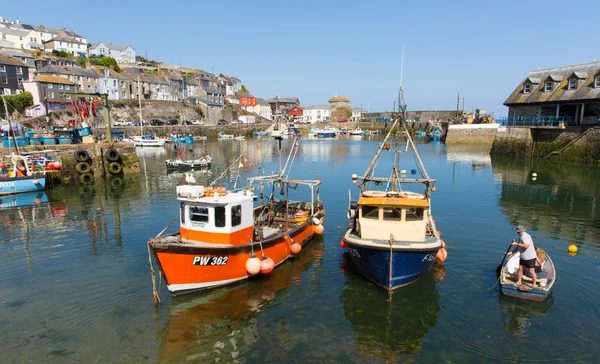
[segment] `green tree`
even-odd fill
[[[79,57],[78,56],[77,61],[80,66],[80,67],[85,68],[86,66],[87,58],[83,57]]]
[[[74,56],[71,53],[61,50],[57,52],[57,56],[65,58],[71,58]]]
[[[99,59],[96,64],[107,67],[109,67],[113,66],[114,70],[117,72],[121,72],[121,70],[117,63],[117,62],[114,58],[110,57],[103,57]]]
[[[9,113],[15,110],[23,114],[25,110],[25,108],[29,107],[33,105],[33,96],[29,91],[24,93],[15,95],[5,96],[2,98],[0,98],[0,108],[4,114],[4,106],[3,99],[4,99],[8,106]]]
[[[245,93],[250,93],[248,89],[247,89],[245,85],[242,85],[240,89],[240,92]]]

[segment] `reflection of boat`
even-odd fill
[[[10,165],[7,165],[0,159],[0,196],[16,194],[28,192],[43,191],[45,190],[46,179],[44,171],[34,170],[31,158],[13,153],[10,158]],[[5,169],[9,170],[8,174],[5,173]]]
[[[407,135],[408,144],[418,164],[422,177],[418,179],[402,177],[399,165],[400,153],[405,151],[396,144],[391,174],[387,177],[375,177],[374,172],[383,151],[391,148],[388,141],[400,121],[396,120],[390,129],[369,166],[362,177],[353,175],[353,180],[361,190],[358,201],[349,203],[348,218],[353,220],[352,225],[343,237],[343,241],[347,246],[353,263],[364,276],[388,290],[392,290],[414,282],[430,270],[440,249],[444,252],[443,245],[431,214],[430,196],[435,187],[435,180],[430,179],[404,123],[402,125]],[[416,183],[424,185],[424,194],[402,190],[403,185]],[[383,184],[385,190],[368,190]],[[400,88],[400,100],[399,105],[403,105],[402,92]]]
[[[170,315],[160,352],[160,357],[179,362],[191,361],[201,355],[203,362],[213,362],[220,359],[224,362],[231,362],[239,352],[243,352],[254,345],[259,339],[260,334],[256,321],[256,316],[261,309],[276,297],[281,290],[287,290],[302,280],[311,279],[309,275],[303,277],[305,271],[319,265],[324,251],[324,243],[322,237],[316,237],[311,244],[311,248],[301,251],[294,259],[292,264],[284,264],[279,267],[277,273],[266,276],[261,279],[244,284],[218,289],[202,295],[190,295],[175,297],[171,300]],[[217,342],[223,345],[215,346]]]
[[[234,139],[234,135],[232,134],[226,134],[223,132],[219,132],[218,135],[218,139]]]
[[[364,131],[360,128],[355,128],[357,129],[352,130],[350,134],[354,136],[363,135],[364,135]]]
[[[526,336],[527,331],[531,325],[533,316],[545,316],[547,312],[553,304],[553,298],[551,297],[543,302],[538,302],[521,300],[510,297],[499,296],[499,305],[503,324],[505,332],[521,336]]]
[[[241,135],[237,135],[239,136],[236,136],[232,139],[237,140],[239,141],[240,140],[245,140],[245,136]]]
[[[541,262],[541,268],[539,272],[536,271],[537,280],[536,287],[531,287],[532,279],[524,274],[522,280],[523,284],[519,286],[515,285],[517,278],[517,272],[519,265],[519,254],[517,253],[508,259],[502,268],[500,278],[501,293],[505,295],[535,301],[543,301],[551,294],[553,286],[556,280],[556,272],[552,261],[547,253],[544,254],[544,258]],[[540,259],[538,254],[538,261]]]
[[[177,197],[181,204],[180,232],[149,240],[148,244],[164,274],[168,289],[175,293],[216,287],[240,281],[260,272],[268,274],[273,268],[298,252],[316,234],[322,233],[323,203],[318,199],[321,180],[289,180],[284,177],[292,164],[287,165],[277,175],[253,177],[249,179],[253,182],[259,182],[261,192],[266,182],[273,186],[270,198],[260,195],[261,205],[254,209],[253,202],[256,198],[252,191],[245,189],[229,191],[222,187],[218,188],[188,185],[177,187]],[[311,192],[305,201],[275,200],[275,184],[284,192],[301,185],[309,187]],[[298,152],[299,140],[295,139],[288,158]],[[255,253],[262,258],[256,258]]]
[[[133,139],[134,146],[145,147],[163,147],[165,144],[165,139],[153,136],[133,136],[132,141]]]
[[[177,160],[173,160],[169,159],[165,161],[168,169],[185,169],[204,168],[208,168],[211,166],[212,158],[209,156],[205,156],[194,160],[183,160],[179,159]]]
[[[37,204],[44,203],[48,202],[48,197],[45,192],[41,191],[42,192],[30,192],[12,195],[0,196],[0,209],[7,209],[24,206]]]
[[[432,271],[413,285],[394,293],[390,300],[388,294],[372,286],[365,286],[360,280],[349,278],[340,297],[344,310],[345,317],[351,326],[359,354],[366,357],[367,361],[372,357],[388,362],[395,362],[401,354],[415,355],[421,353],[422,349],[421,341],[436,323],[440,309],[438,301],[440,296],[435,287],[436,282],[435,275],[446,268],[437,265]]]
[[[253,136],[258,137],[265,136],[269,136],[269,133],[265,131],[254,131],[253,134]]]

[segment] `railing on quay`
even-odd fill
[[[514,116],[510,117],[499,117],[495,119],[497,123],[504,126],[521,127],[550,127],[563,128],[568,125],[575,123],[575,117],[569,116]]]

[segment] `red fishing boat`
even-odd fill
[[[315,234],[321,234],[323,230],[324,209],[319,197],[320,180],[291,180],[285,178],[290,157],[287,164],[277,175],[252,177],[249,181],[260,184],[260,196],[256,196],[251,189],[228,190],[221,188],[187,185],[177,187],[177,198],[181,203],[179,232],[151,239],[148,244],[165,278],[169,291],[175,294],[221,286],[244,280],[256,274],[268,274],[278,265],[301,250]],[[310,188],[310,197],[302,201],[294,201],[287,199],[290,187],[294,189],[302,185]],[[270,196],[263,195],[265,183],[273,187]],[[299,140],[295,139],[289,156],[297,152]],[[275,191],[284,195],[285,199],[275,199]],[[260,200],[259,206],[254,207],[254,200]]]

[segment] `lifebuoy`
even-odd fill
[[[79,162],[76,166],[76,171],[80,174],[90,173],[91,169],[91,167],[89,163],[85,162]]]
[[[90,173],[84,173],[80,175],[79,179],[80,183],[85,184],[90,184],[92,183],[94,179],[92,174]]]
[[[110,174],[116,175],[122,173],[122,165],[116,162],[111,162],[108,168]]]
[[[74,159],[78,162],[86,162],[91,159],[90,158],[89,154],[86,150],[82,149],[79,149],[74,152]]]
[[[227,194],[228,192],[225,187],[208,187],[204,189],[205,193],[205,196],[213,196],[215,192],[216,192],[218,196],[223,196]]]
[[[106,151],[105,156],[105,158],[110,162],[115,162],[119,161],[120,157],[120,155],[118,151],[114,148],[110,148]]]

